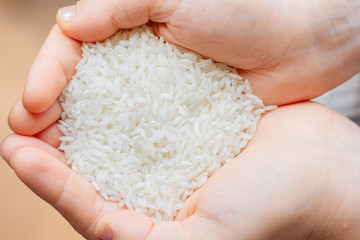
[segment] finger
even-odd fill
[[[27,78],[23,96],[23,106],[29,111],[35,113],[40,113],[45,111],[54,103],[65,86],[75,72],[75,66],[81,58],[81,44],[78,42],[64,35],[56,24],[51,31],[32,66],[30,70]]]
[[[95,235],[102,239],[111,239],[115,240],[119,239],[126,240],[145,240],[153,226],[153,222],[150,218],[143,214],[128,210],[121,210],[106,215],[98,222]]]
[[[63,136],[62,132],[57,128],[58,123],[56,122],[44,130],[33,136],[35,137],[46,143],[55,148],[59,147],[61,142],[59,139],[62,135]]]
[[[33,113],[29,111],[23,106],[23,103],[20,98],[16,103],[10,113],[8,122],[12,130],[16,133],[24,135],[33,135],[45,129],[55,122],[60,118],[62,111],[61,105],[59,101],[55,101],[45,112],[41,113]]]
[[[62,164],[54,157],[36,148],[30,147],[22,147],[15,151],[12,156],[12,167],[19,178],[36,194],[50,204],[56,209],[72,224],[75,229],[81,233],[88,239],[94,239],[94,234],[96,222],[104,214],[119,209],[117,204],[109,202],[105,202],[99,194],[98,195],[92,185],[69,168]]]
[[[151,27],[153,28],[154,32],[157,36],[162,36],[165,41],[169,43],[181,46],[187,47],[190,49],[191,49],[191,45],[190,47],[185,44],[180,40],[176,38],[172,31],[171,31],[166,23],[151,23]]]
[[[0,146],[0,152],[5,161],[10,165],[11,154],[18,149],[25,146],[30,146],[41,150],[52,156],[57,159],[64,164],[66,164],[66,160],[63,153],[46,143],[36,138],[27,136],[24,136],[16,134],[11,134],[3,140]]]
[[[135,27],[146,23],[150,20],[157,22],[166,22],[178,6],[181,0],[165,1],[156,0],[146,1],[107,0],[109,1],[95,0],[81,0],[77,2],[76,6],[71,6],[60,9],[57,15],[57,22],[66,35],[81,41],[99,41],[111,36],[120,29]]]

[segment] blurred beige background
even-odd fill
[[[21,96],[25,79],[29,68],[47,35],[48,31],[55,22],[55,16],[57,9],[63,6],[74,4],[76,0],[0,0],[0,140],[12,133],[7,124],[7,115],[14,102]],[[0,159],[0,239],[21,240],[43,240],[83,239],[59,214],[46,203],[40,199],[25,186],[16,176],[11,169]]]

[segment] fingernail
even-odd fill
[[[101,225],[103,226],[98,227],[95,232],[95,235],[101,239],[104,240],[112,240],[113,236],[111,229],[107,226],[105,225]]]
[[[73,6],[68,6],[60,9],[59,12],[60,16],[63,20],[64,21],[68,22],[72,20],[75,16],[76,14],[76,10],[75,5],[71,5]]]

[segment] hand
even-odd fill
[[[90,184],[66,166],[63,154],[45,142],[53,142],[47,137],[43,137],[44,142],[36,138],[17,135],[11,135],[2,143],[0,151],[4,158],[12,167],[21,180],[37,194],[52,205],[82,234],[88,239],[96,239],[95,231],[111,237],[106,239],[146,239],[184,239],[304,239],[308,237],[332,239],[354,239],[360,235],[359,211],[358,204],[360,197],[360,128],[350,121],[320,105],[313,103],[302,103],[283,107],[266,114],[260,121],[254,138],[242,153],[223,167],[210,178],[208,182],[191,196],[179,212],[174,222],[164,222],[154,225],[149,217],[119,208],[116,203],[103,200]]]
[[[9,124],[15,132],[27,135],[32,135],[44,129],[39,126],[51,125],[56,119],[43,117],[47,111],[54,111],[57,97],[74,73],[75,66],[81,57],[80,43],[75,40],[88,41],[100,40],[110,36],[120,29],[134,27],[152,21],[155,32],[166,40],[190,49],[239,69],[239,73],[250,81],[255,93],[267,104],[286,104],[316,97],[346,80],[359,71],[360,49],[356,28],[359,8],[355,0],[334,2],[326,0],[308,1],[270,1],[266,0],[246,1],[223,0],[207,1],[172,0],[168,1],[152,0],[145,1],[135,0],[130,3],[122,0],[110,0],[105,2],[98,0],[82,0],[77,3],[76,8],[68,7],[59,11],[57,18],[59,25],[54,27],[29,72],[22,100],[15,108],[17,114],[10,114]],[[35,113],[44,113],[32,116],[48,123],[34,126],[22,121],[24,115]]]
[[[258,0],[254,1],[236,0],[224,0],[206,1],[176,0],[164,1],[158,0],[136,1],[110,0],[105,2],[100,0],[82,0],[77,3],[74,17],[70,22],[61,17],[63,12],[69,20],[71,15],[63,9],[58,16],[58,23],[64,33],[74,39],[84,41],[96,41],[109,37],[121,28],[129,28],[143,24],[151,20],[156,32],[170,42],[183,46],[219,61],[238,68],[242,76],[249,79],[257,95],[261,97],[266,104],[285,104],[313,98],[340,84],[359,71],[360,52],[359,31],[356,31],[359,8],[356,0],[334,2],[329,0],[305,1],[278,1]],[[43,112],[54,102],[59,92],[71,77],[75,66],[80,57],[80,44],[56,31],[52,32],[30,71],[23,99],[26,109],[33,113]]]

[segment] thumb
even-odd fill
[[[120,29],[132,28],[146,23],[150,20],[157,22],[165,22],[170,16],[177,6],[177,3],[181,0],[170,1],[165,4],[158,0],[150,0],[146,1],[136,0],[131,1],[123,0],[109,0],[105,1],[101,0],[80,0],[74,5],[62,8],[57,12],[57,23],[65,34],[77,40],[90,42],[99,41],[109,37],[115,33]]]

